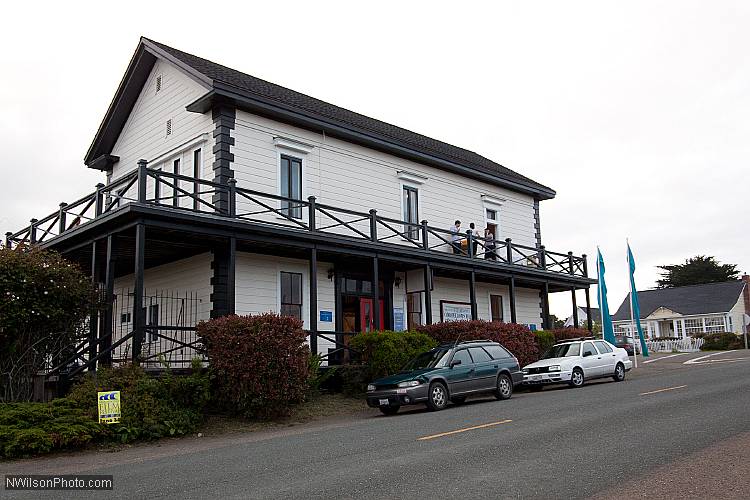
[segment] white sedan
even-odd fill
[[[540,390],[545,384],[560,383],[567,383],[573,387],[581,387],[586,380],[599,378],[610,377],[619,382],[624,380],[626,372],[632,368],[632,363],[626,351],[613,345],[606,341],[591,338],[564,341],[556,344],[545,353],[539,361],[523,367],[523,382],[535,389]]]

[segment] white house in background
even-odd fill
[[[577,311],[579,325],[586,326],[588,318],[588,316],[586,308],[578,306]],[[590,311],[592,323],[601,323],[601,314],[599,309],[591,307]],[[564,326],[566,328],[575,326],[575,319],[574,315],[570,315],[565,321]]]
[[[541,244],[540,202],[555,197],[554,190],[475,153],[339,107],[150,40],[143,37],[85,158],[86,166],[102,171],[107,180],[96,191],[5,237],[7,246],[34,244],[57,250],[91,270],[111,303],[92,324],[91,338],[97,341],[100,362],[130,358],[154,362],[160,354],[174,364],[187,362],[194,353],[196,322],[229,314],[281,313],[302,319],[313,350],[334,359],[342,354],[348,334],[375,329],[404,329],[443,320],[468,318],[522,323],[538,329],[549,325],[548,293],[561,292],[587,291],[596,280],[588,278],[585,255],[552,251]],[[495,239],[475,238],[465,232],[473,221],[482,235],[489,227]],[[456,219],[462,221],[460,235],[448,231]]]
[[[750,314],[750,276],[744,275],[741,280],[662,289],[639,291],[638,296],[641,313],[641,322],[644,334],[651,338],[685,338],[696,334],[730,332],[738,334],[744,333],[744,314]],[[630,297],[628,294],[613,317],[616,333],[623,332],[630,335]]]

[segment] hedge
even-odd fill
[[[427,334],[411,331],[402,332],[386,331],[360,333],[351,338],[350,347],[359,352],[361,362],[365,367],[365,375],[370,381],[384,376],[396,373],[409,361],[418,355],[435,347],[438,343]]]
[[[254,418],[270,418],[288,414],[293,405],[303,402],[307,393],[310,355],[301,321],[295,318],[268,313],[254,316],[228,316],[199,323],[197,332],[208,354],[210,371],[215,385],[215,400],[224,410]]]
[[[715,333],[711,334],[705,334],[697,336],[704,339],[704,343],[701,347],[701,350],[705,351],[716,350],[727,350],[744,349],[744,338],[733,333]]]
[[[499,342],[509,350],[518,359],[521,367],[537,360],[539,356],[539,349],[535,335],[526,327],[522,325],[509,323],[491,322],[478,320],[472,321],[444,322],[426,326],[419,326],[417,330],[428,335],[440,343],[447,343],[459,340],[489,340]]]
[[[203,420],[203,413],[210,400],[210,384],[208,373],[200,367],[200,363],[195,361],[191,375],[181,376],[172,376],[168,370],[158,378],[150,376],[140,366],[129,364],[113,369],[99,369],[95,375],[89,374],[68,393],[67,399],[87,413],[94,420],[98,420],[97,391],[120,390],[122,403],[122,416],[119,424],[110,425],[120,442],[156,439],[162,437],[188,434],[196,430]]]
[[[191,375],[176,377],[167,372],[158,378],[150,376],[139,366],[128,365],[114,369],[101,368],[95,375],[89,374],[73,388],[68,396],[48,403],[12,403],[0,405],[0,458],[11,458],[36,455],[59,450],[84,447],[93,443],[126,442],[186,434],[195,431],[202,421],[204,410],[209,400],[209,381],[207,373],[196,364]],[[99,424],[98,419],[98,406],[97,391],[116,390],[121,392],[122,416],[119,424]]]

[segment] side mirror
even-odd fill
[[[455,366],[462,364],[462,362],[459,358],[459,360],[452,360],[450,364],[450,368],[452,368]]]

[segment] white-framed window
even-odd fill
[[[273,141],[277,149],[279,195],[290,200],[279,200],[279,211],[284,215],[279,218],[292,217],[298,219],[303,219],[302,207],[305,203],[296,203],[292,200],[301,200],[305,199],[306,159],[307,155],[313,150],[314,146],[292,139],[280,137],[275,137]]]
[[[501,240],[501,232],[500,217],[502,206],[505,200],[503,199],[487,195],[481,195],[483,205],[485,226],[481,236],[487,235],[488,238],[491,233],[493,240]]]
[[[419,192],[418,188],[407,184],[402,184],[402,214],[404,223],[404,233],[408,238],[419,241],[420,229],[415,225],[420,223],[419,216]]]
[[[280,196],[291,199],[281,201],[281,210],[284,215],[298,219],[302,219],[302,205],[291,200],[302,200],[302,159],[288,155],[282,154],[280,158]]]
[[[302,273],[280,271],[280,315],[285,316],[292,316],[302,321],[302,297],[303,293],[302,286]]]
[[[700,333],[703,333],[703,323],[701,318],[689,318],[684,320],[684,325],[685,335],[689,336]]]
[[[723,333],[726,329],[723,316],[712,316],[704,318],[705,324],[705,333]]]

